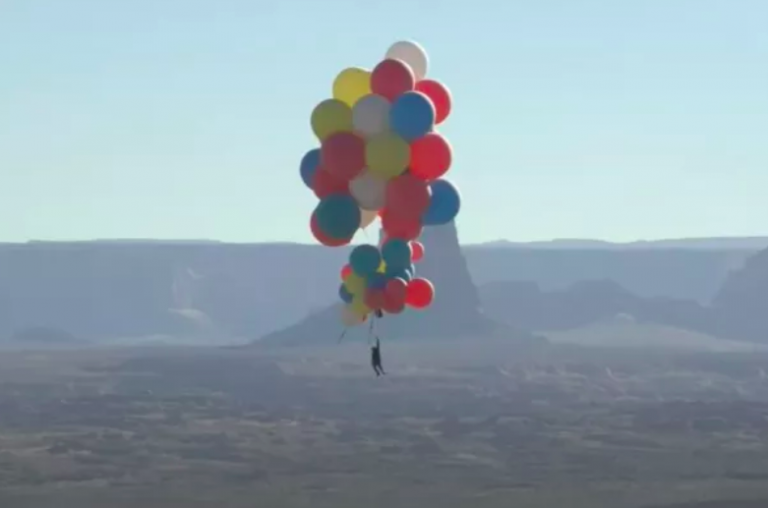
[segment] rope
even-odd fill
[[[374,325],[375,321],[375,317],[371,316],[370,321],[368,333],[368,344],[371,345]]]

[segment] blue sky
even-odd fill
[[[315,146],[308,119],[314,105],[329,95],[333,77],[346,66],[373,67],[393,41],[409,37],[422,43],[431,55],[431,76],[446,82],[454,94],[454,112],[442,130],[454,145],[455,161],[449,177],[463,190],[463,207],[459,220],[461,241],[472,242],[504,238],[516,240],[586,237],[619,241],[673,237],[768,234],[768,2],[757,0],[524,0],[440,0],[131,0],[0,0],[0,240],[122,238],[208,238],[235,241],[311,241],[307,223],[316,199],[301,183],[297,166],[305,151]]]

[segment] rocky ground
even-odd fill
[[[434,344],[389,346],[384,350],[388,377],[376,380],[368,368],[366,345],[280,351],[189,349],[138,349],[5,353],[0,362],[0,506],[15,508],[124,507],[140,504],[149,507],[287,507],[418,506],[642,508],[656,506],[683,508],[755,508],[768,505],[768,356],[759,354],[661,353],[562,346],[523,353],[504,345],[463,342],[436,348]]]

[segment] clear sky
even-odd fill
[[[450,175],[464,193],[459,223],[462,241],[472,242],[504,238],[515,240],[586,237],[620,241],[672,237],[768,234],[768,0],[272,0],[0,0],[0,240],[123,238],[208,238],[232,241],[311,240],[307,222],[316,199],[299,180],[298,164],[305,151],[316,145],[308,123],[313,105],[329,96],[333,77],[346,66],[373,67],[393,41],[409,37],[422,43],[431,55],[431,76],[445,82],[453,91],[455,111],[442,130],[454,145],[455,159]]]

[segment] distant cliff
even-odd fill
[[[252,339],[286,327],[328,306],[336,297],[340,268],[347,258],[347,250],[295,244],[238,245],[210,242],[115,241],[111,242],[0,244],[0,341],[28,328],[45,327],[62,330],[81,339],[95,341],[160,334],[209,336],[215,334]],[[636,295],[671,297],[705,301],[715,294],[731,268],[739,267],[753,251],[736,249],[720,250],[663,249],[623,250],[554,250],[546,248],[475,246],[463,249],[468,270],[448,276],[438,289],[440,298],[462,298],[475,302],[476,294],[451,287],[470,287],[461,278],[470,276],[476,284],[505,280],[532,280],[545,291],[561,289],[583,279],[611,279]],[[424,264],[420,268],[428,275],[435,265]],[[477,308],[480,303],[460,306],[464,309]],[[428,253],[429,263],[442,262]],[[464,260],[446,260],[459,266]]]
[[[693,300],[706,304],[715,296],[731,270],[740,267],[748,257],[758,251],[737,249],[717,250],[678,248],[633,248],[624,250],[613,247],[601,250],[593,248],[564,249],[544,248],[484,248],[472,247],[464,249],[470,272],[478,286],[498,280],[525,281],[535,281],[544,291],[564,289],[583,280],[613,280],[631,293],[645,297],[664,297]]]
[[[757,342],[768,342],[768,249],[750,257],[741,269],[735,270],[731,273],[713,301],[713,309],[717,318],[716,324],[718,333],[733,338]]]
[[[536,282],[498,281],[480,286],[481,301],[488,315],[498,320],[538,331],[565,330],[582,326],[621,314],[628,314],[640,320],[691,330],[722,338],[768,344],[768,248],[749,258],[743,266],[730,272],[711,304],[703,304],[690,300],[661,297],[650,298],[637,296],[611,280],[582,281],[564,290],[543,291]]]
[[[427,228],[420,239],[425,248],[425,257],[416,267],[418,276],[428,278],[435,286],[435,297],[431,306],[423,311],[407,309],[400,315],[388,315],[376,322],[377,330],[389,340],[406,339],[410,340],[464,338],[481,339],[485,337],[496,337],[511,340],[531,342],[538,340],[531,334],[523,331],[513,325],[494,320],[483,312],[478,294],[467,267],[467,263],[460,249],[456,227],[453,222],[443,226]],[[259,343],[283,345],[332,344],[342,329],[340,321],[340,304],[334,304],[288,328],[264,337]],[[357,333],[365,335],[367,326],[356,327]]]
[[[13,245],[0,247],[0,339],[28,327],[44,326],[59,328],[84,339],[99,340],[114,337],[131,337],[158,334],[182,335],[200,332],[252,338],[299,320],[312,310],[325,306],[333,296],[343,252],[301,245],[280,244],[270,245],[78,243]]]
[[[641,322],[657,323],[716,335],[714,328],[716,321],[712,309],[694,301],[661,297],[651,298],[634,295],[612,280],[592,280],[579,282],[564,290],[543,291],[535,282],[524,282],[500,281],[487,284],[480,288],[481,301],[489,316],[502,322],[511,323],[529,330],[542,331],[559,331],[573,329],[614,318],[618,315],[629,315]]]

